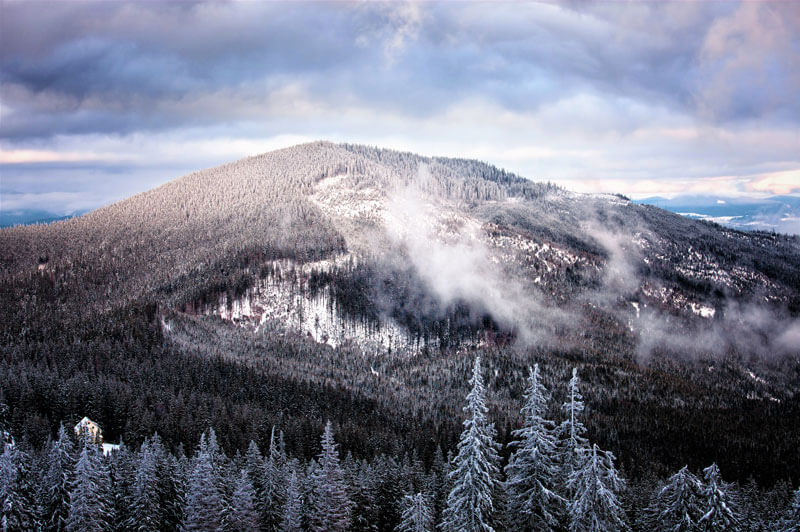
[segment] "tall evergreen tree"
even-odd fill
[[[157,461],[155,450],[151,448],[150,440],[145,440],[138,454],[134,480],[131,491],[131,496],[129,512],[130,515],[125,528],[139,532],[156,532],[161,529],[160,489],[158,480]]]
[[[731,486],[722,480],[718,466],[715,463],[704,469],[704,484],[701,492],[702,508],[702,515],[698,521],[698,529],[704,532],[734,532],[739,530],[739,520]]]
[[[561,496],[555,491],[558,468],[555,462],[556,448],[553,422],[544,418],[547,400],[546,390],[541,381],[538,363],[530,372],[528,387],[525,396],[525,403],[521,410],[524,421],[523,427],[511,433],[517,439],[509,444],[517,450],[511,455],[505,470],[507,478],[506,485],[508,501],[508,513],[509,523],[515,530],[547,532],[557,526],[563,500]]]
[[[231,502],[231,506],[224,524],[224,530],[227,532],[252,532],[260,529],[260,519],[256,508],[255,499],[255,491],[246,470],[242,469],[236,483]]]
[[[646,511],[647,516],[646,522],[647,528],[656,532],[693,532],[701,515],[700,504],[700,494],[702,485],[698,478],[684,466],[681,470],[669,478],[666,485],[660,489]]]
[[[297,476],[297,470],[298,464],[295,463],[291,465],[287,493],[286,502],[283,511],[283,518],[280,527],[280,532],[300,532],[302,529],[302,519],[303,503],[300,483]]]
[[[317,466],[314,470],[312,478],[312,487],[309,504],[309,522],[311,530],[317,532],[329,531],[333,532],[346,530],[350,523],[351,502],[347,496],[347,492],[344,480],[344,473],[341,467],[337,447],[333,437],[332,426],[328,420],[321,441],[322,449],[317,459]]]
[[[582,452],[587,448],[588,442],[584,435],[587,430],[580,419],[584,409],[583,398],[579,390],[580,380],[577,373],[577,368],[573,368],[572,377],[569,381],[567,399],[561,407],[566,415],[564,420],[557,429],[558,445],[558,460],[561,471],[560,475],[565,481],[570,478],[573,472],[581,468],[581,460],[590,453]]]
[[[467,404],[463,409],[467,414],[458,446],[458,453],[453,462],[449,477],[453,485],[447,499],[447,505],[443,513],[442,529],[449,531],[476,532],[480,531],[493,532],[491,521],[494,508],[492,497],[497,481],[499,459],[495,440],[496,430],[487,418],[488,409],[485,403],[485,390],[481,372],[480,357],[475,358],[472,377],[470,380],[471,390],[467,396]]]
[[[76,464],[72,487],[70,494],[70,510],[66,522],[65,530],[69,532],[80,532],[88,530],[99,531],[110,530],[113,522],[113,504],[110,498],[110,478],[105,459],[94,444],[84,441],[82,450]]]
[[[221,492],[211,453],[213,449],[203,442],[201,437],[201,447],[195,459],[195,463],[189,477],[183,528],[187,532],[193,531],[202,532],[222,532],[222,519],[224,508],[223,494]]]
[[[283,509],[286,501],[287,479],[287,473],[286,469],[287,459],[282,431],[277,431],[273,425],[270,439],[269,452],[263,466],[264,474],[262,484],[261,503],[260,507],[264,530],[274,530],[281,522],[283,518]]]
[[[266,477],[265,464],[262,454],[257,444],[252,439],[249,443],[244,459],[244,469],[254,490],[256,510],[259,515],[259,521],[262,526],[262,530],[268,530],[263,522],[267,509],[265,508],[266,504],[265,481]]]
[[[44,495],[43,506],[45,527],[48,532],[63,532],[69,509],[69,494],[72,475],[75,463],[75,447],[62,423],[59,428],[57,439],[51,443],[48,450],[46,468],[43,481]]]
[[[568,481],[570,492],[574,494],[568,505],[569,527],[570,532],[592,532],[623,531],[628,529],[618,495],[624,488],[625,484],[618,474],[613,464],[614,458],[612,453],[600,450],[595,443],[590,451],[582,450],[588,456],[580,458],[581,468],[574,471]]]
[[[137,454],[121,441],[119,448],[108,459],[108,463],[111,482],[111,502],[113,509],[113,528],[122,532],[131,532],[135,523],[132,517],[134,484],[136,479]]]
[[[424,494],[420,492],[415,495],[404,495],[401,516],[401,521],[396,528],[397,532],[433,532],[434,528],[434,523],[429,504]]]

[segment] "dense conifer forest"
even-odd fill
[[[464,410],[466,417],[457,447],[446,455],[438,445],[431,459],[424,461],[416,451],[399,455],[381,453],[368,460],[340,452],[331,421],[326,422],[319,442],[296,442],[290,447],[283,431],[271,426],[268,445],[263,452],[255,440],[228,456],[212,427],[204,430],[188,457],[182,445],[171,451],[157,432],[145,438],[137,448],[122,443],[103,450],[96,436],[80,424],[71,432],[61,425],[56,435],[38,449],[17,440],[6,429],[0,461],[0,522],[5,530],[107,530],[298,531],[394,530],[401,531],[599,531],[603,530],[664,531],[685,530],[793,532],[800,524],[800,487],[793,492],[785,481],[762,491],[752,481],[743,485],[725,482],[716,463],[695,474],[686,466],[666,479],[649,478],[629,482],[618,472],[615,455],[587,439],[580,379],[573,369],[558,423],[547,418],[549,394],[542,382],[539,365],[530,370],[521,410],[523,421],[506,446],[501,446],[486,403],[487,392],[479,356],[475,358]],[[289,452],[289,448],[314,450],[310,459]],[[501,447],[510,455],[501,459]]]

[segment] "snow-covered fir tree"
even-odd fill
[[[230,503],[230,507],[226,515],[224,526],[225,532],[249,532],[258,530],[260,527],[260,518],[256,506],[256,494],[246,470],[242,469],[237,479]]]
[[[453,486],[447,498],[447,503],[443,515],[442,529],[446,531],[480,532],[494,532],[491,523],[494,507],[492,497],[497,481],[499,470],[499,459],[495,440],[496,430],[487,418],[488,410],[485,401],[485,389],[481,372],[480,357],[475,358],[472,376],[470,380],[471,390],[467,396],[467,405],[463,408],[467,415],[458,446],[458,453],[454,459],[449,478]]]
[[[420,492],[415,495],[404,495],[401,514],[401,523],[395,528],[399,532],[432,532],[434,529],[434,522],[429,503],[423,493]]]
[[[298,478],[297,472],[299,465],[296,460],[292,460],[288,467],[290,471],[287,489],[287,493],[286,502],[283,509],[283,516],[280,528],[280,532],[300,532],[302,529],[302,524],[303,502],[300,481]]]
[[[111,485],[111,501],[113,509],[113,529],[128,532],[127,523],[132,522],[131,517],[132,497],[137,460],[136,453],[121,441],[119,448],[108,457],[107,462],[109,470]]]
[[[561,407],[566,416],[556,431],[557,437],[557,446],[558,462],[561,470],[560,477],[565,480],[570,478],[573,472],[580,468],[582,458],[589,455],[583,450],[587,448],[588,442],[584,435],[586,430],[581,419],[581,415],[584,409],[583,398],[579,390],[580,381],[577,372],[577,368],[573,368],[572,375],[568,385],[567,399]]]
[[[699,479],[684,466],[681,470],[669,478],[665,486],[659,489],[647,509],[645,523],[649,530],[656,532],[693,532],[701,515],[700,504],[700,495],[702,484]]]
[[[264,517],[266,514],[266,496],[264,488],[266,479],[265,462],[258,446],[255,442],[251,440],[248,445],[244,458],[244,470],[253,488],[255,499],[256,510],[259,515],[259,522],[263,523]]]
[[[739,530],[740,521],[735,503],[735,496],[732,486],[722,480],[718,466],[715,463],[704,469],[704,481],[701,493],[701,510],[702,514],[698,521],[698,529],[704,532],[735,532]]]
[[[281,522],[283,518],[283,509],[286,500],[287,482],[287,473],[286,468],[287,458],[282,430],[278,431],[274,425],[271,431],[269,451],[263,466],[264,474],[262,482],[260,509],[262,522],[266,530],[274,530]]]
[[[183,527],[184,531],[211,532],[221,531],[224,506],[223,494],[220,489],[212,455],[214,451],[214,445],[209,446],[204,440],[205,434],[201,440],[201,445],[194,462],[194,466],[189,476]]]
[[[110,530],[113,522],[110,482],[109,472],[104,458],[95,444],[84,440],[81,452],[76,464],[70,496],[70,508],[66,523],[65,530],[69,532],[80,532],[88,530],[99,531]]]
[[[581,467],[573,472],[568,481],[568,487],[573,496],[568,505],[569,532],[600,532],[628,530],[618,494],[625,488],[625,483],[615,470],[613,453],[601,450],[595,443],[590,450],[581,450],[586,456],[580,459]]]
[[[336,444],[334,440],[331,422],[327,421],[321,440],[322,449],[317,459],[317,463],[311,478],[312,487],[310,495],[308,520],[310,529],[315,532],[329,531],[333,532],[346,530],[350,523],[350,517],[351,503],[348,497],[344,477]]]
[[[355,460],[349,452],[344,464],[350,499],[353,504],[351,515],[350,532],[378,532],[375,516],[377,512],[377,507],[375,499],[376,489],[376,477],[374,469],[366,460]]]
[[[508,501],[508,520],[514,530],[546,532],[557,526],[564,501],[556,491],[556,481],[558,474],[558,467],[555,462],[556,448],[553,422],[544,418],[548,398],[546,390],[542,383],[538,363],[530,372],[528,385],[525,395],[525,403],[521,410],[523,417],[523,427],[511,433],[516,439],[509,444],[514,450],[505,469],[507,479],[506,486]]]
[[[69,510],[69,494],[72,476],[75,463],[75,446],[62,423],[59,428],[57,439],[51,442],[47,454],[43,483],[44,495],[43,506],[45,529],[49,532],[63,532]]]
[[[160,502],[157,469],[157,457],[148,439],[142,445],[138,454],[134,480],[131,491],[131,497],[129,507],[129,518],[125,524],[127,529],[143,532],[160,530],[162,525],[160,517]]]

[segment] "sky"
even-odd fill
[[[753,196],[800,193],[800,2],[691,2],[436,3],[118,2],[53,2],[0,0],[0,210],[42,209],[64,214],[113,202],[195,170],[298,143],[320,139],[367,144],[431,155],[478,158],[535,180],[549,180],[575,191],[623,193],[633,198],[690,194]]]

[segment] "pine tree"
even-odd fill
[[[785,516],[781,521],[779,530],[782,532],[800,532],[800,487],[794,493],[792,501],[787,511]]]
[[[581,461],[583,457],[588,456],[589,453],[585,452],[588,442],[584,436],[586,429],[581,420],[581,415],[584,409],[583,398],[579,390],[580,381],[577,372],[577,368],[573,368],[571,381],[569,381],[567,401],[562,405],[562,409],[566,414],[566,418],[559,426],[556,432],[558,439],[557,450],[559,466],[561,470],[560,477],[565,480],[570,478],[573,472],[581,468]]]
[[[517,439],[509,445],[517,449],[511,456],[505,470],[507,478],[506,484],[509,522],[515,530],[548,532],[557,526],[563,500],[555,491],[555,484],[558,472],[554,459],[556,452],[556,444],[553,432],[553,423],[543,417],[546,409],[547,397],[545,388],[541,382],[538,363],[530,372],[529,383],[525,396],[525,404],[521,410],[524,420],[524,426],[511,434]]]
[[[210,453],[213,449],[208,446],[201,437],[201,447],[195,460],[194,466],[189,477],[183,528],[185,531],[212,532],[222,531],[222,517],[224,508],[223,495],[219,488],[219,482],[214,466],[214,460]]]
[[[647,523],[648,529],[658,532],[693,532],[701,515],[700,504],[700,494],[702,486],[698,478],[685,467],[669,478],[666,485],[660,489],[647,509]]]
[[[739,530],[739,518],[736,510],[731,486],[722,480],[718,467],[715,463],[703,470],[705,481],[701,492],[702,508],[702,515],[698,521],[698,529],[704,532],[734,532]]]
[[[317,459],[317,464],[312,477],[312,488],[309,504],[310,508],[309,517],[310,529],[315,532],[332,531],[343,531],[347,529],[350,523],[351,502],[348,498],[342,470],[336,444],[334,440],[330,421],[327,421],[321,441],[323,449]]]
[[[475,359],[472,378],[470,380],[471,390],[467,397],[467,404],[464,409],[467,414],[458,446],[458,453],[453,462],[453,467],[449,474],[453,487],[447,498],[447,505],[443,513],[442,529],[449,531],[479,532],[494,532],[490,523],[494,509],[492,497],[497,481],[499,459],[495,439],[496,429],[487,419],[488,409],[485,403],[485,390],[481,373],[480,356]]]
[[[281,532],[300,532],[302,529],[302,516],[303,504],[300,483],[297,476],[297,465],[295,461],[290,468],[291,472],[289,478],[286,501],[283,511],[283,517],[280,529]]]
[[[569,528],[570,532],[591,532],[622,531],[628,529],[624,519],[625,516],[618,497],[619,492],[624,489],[625,483],[619,476],[613,464],[614,458],[612,453],[600,450],[597,445],[593,445],[591,451],[583,450],[587,457],[581,457],[581,468],[574,471],[568,481],[568,487],[574,495],[568,506]]]
[[[94,444],[84,441],[82,450],[76,464],[72,487],[70,494],[70,508],[66,523],[65,530],[69,532],[79,532],[89,530],[97,531],[110,530],[113,518],[109,473],[104,458],[98,451]]]
[[[224,528],[226,532],[251,532],[259,529],[260,525],[260,521],[255,502],[255,491],[246,470],[242,469],[236,483],[231,502],[231,506],[224,524]]]
[[[399,532],[432,532],[434,529],[434,522],[428,502],[423,494],[420,492],[415,495],[404,495],[401,516],[401,523],[395,528]]]
[[[69,435],[61,423],[59,430],[57,440],[53,441],[49,448],[46,467],[43,480],[45,493],[43,502],[45,527],[48,532],[62,532],[65,527],[66,518],[69,511],[69,494],[73,470],[75,463],[75,447]]]

